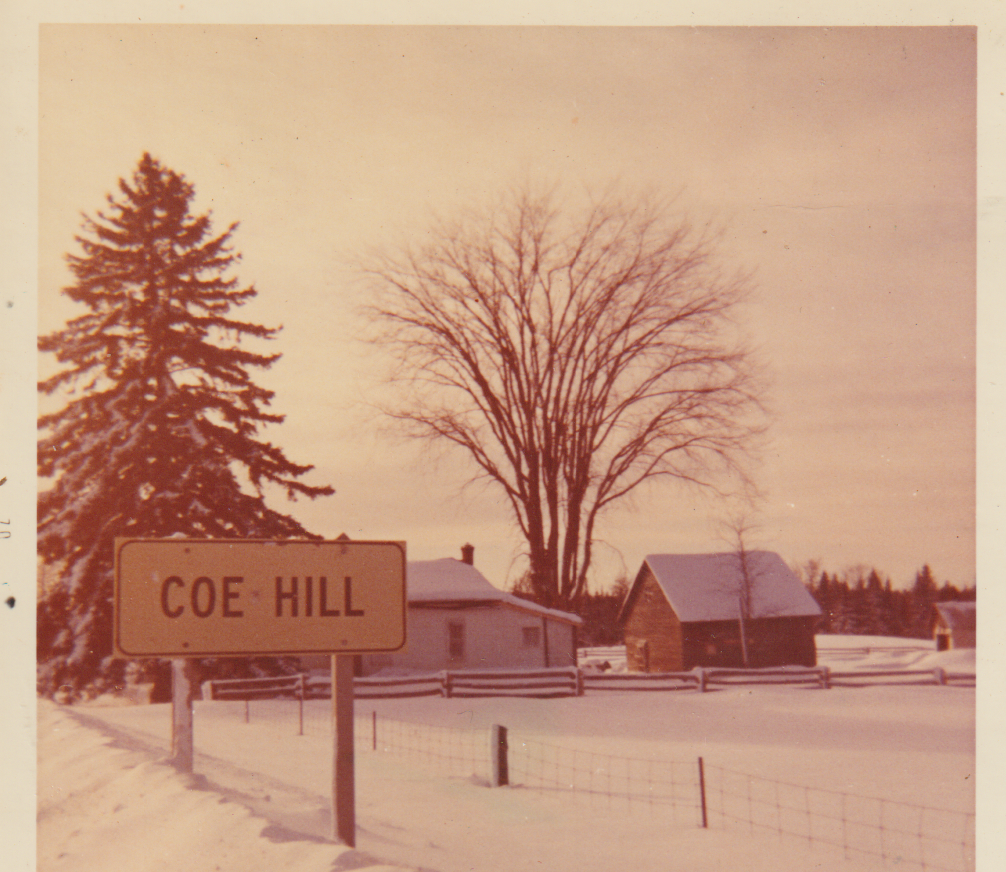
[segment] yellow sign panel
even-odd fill
[[[338,653],[397,650],[405,643],[405,545],[397,542],[282,540],[195,540],[173,539],[116,539],[114,632],[116,653],[123,657]]]

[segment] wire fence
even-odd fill
[[[838,849],[847,860],[873,860],[892,867],[930,872],[971,872],[975,862],[975,814],[778,781],[703,762],[701,758],[685,761],[622,756],[578,749],[507,731],[507,744],[509,786],[547,794],[563,794],[597,808],[643,812],[667,824],[730,830],[740,828],[806,841],[810,847]],[[365,718],[357,721],[357,747],[404,755],[455,775],[491,778],[493,745],[488,730],[438,727],[379,718],[374,714],[369,727]]]
[[[643,810],[675,823],[700,823],[701,807],[696,763],[660,760],[606,754],[566,747],[532,738],[510,736],[508,743],[510,784],[541,792],[561,792],[587,799],[592,807],[621,808],[631,811]]]
[[[357,750],[366,749],[408,757],[413,761],[418,761],[453,776],[472,776],[488,780],[490,773],[489,736],[485,729],[437,726],[394,720],[373,714],[367,719],[356,718],[354,724],[354,736]]]
[[[706,765],[705,770],[705,793],[710,826],[718,823],[725,828],[746,827],[752,832],[761,831],[804,840],[811,846],[825,846],[841,850],[847,860],[873,859],[892,866],[936,872],[966,872],[975,868],[975,817],[973,813],[934,808],[891,800],[805,786],[765,778],[722,767]]]
[[[781,839],[805,841],[810,847],[839,851],[848,861],[877,861],[892,868],[930,872],[971,872],[975,867],[975,813],[950,810],[769,779],[696,759],[683,761],[614,755],[545,741],[538,737],[503,729],[506,779],[501,783],[545,795],[562,795],[597,809],[621,809],[673,825],[776,834]],[[353,719],[356,752],[395,755],[445,776],[469,778],[491,785],[499,770],[493,730],[408,722],[377,715],[377,711]],[[267,721],[279,733],[289,735],[299,727],[303,735],[328,736],[332,728],[331,704],[316,700],[303,707],[302,717],[292,699],[255,700],[256,721]],[[245,702],[219,701],[211,705],[229,708],[228,717],[243,718]]]

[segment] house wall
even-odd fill
[[[546,634],[549,666],[569,666],[575,664],[575,629],[571,624],[520,610],[504,604],[458,608],[427,608],[409,605],[406,645],[400,651],[363,655],[363,674],[367,675],[389,667],[420,671],[438,671],[442,669],[537,668],[545,666]],[[452,657],[452,632],[455,650]],[[451,624],[461,628],[451,631]]]
[[[684,666],[682,626],[649,568],[643,565],[643,576],[635,587],[634,598],[629,604],[623,625],[628,670],[634,672],[666,672],[681,671],[690,667]]]

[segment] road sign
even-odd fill
[[[116,653],[124,657],[164,656],[173,657],[275,654],[350,653],[397,650],[405,643],[405,545],[399,542],[284,540],[203,540],[173,539],[117,539],[115,547],[115,602],[114,633]]]

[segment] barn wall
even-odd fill
[[[743,662],[739,622],[732,621],[689,622],[683,626],[683,669],[688,670],[698,667],[740,668]],[[747,634],[750,642],[751,633],[749,626]]]
[[[623,626],[627,657],[627,669],[633,672],[658,672],[679,671],[686,668],[683,664],[682,626],[649,568],[644,565],[641,578],[630,603]]]
[[[363,674],[371,674],[385,668],[397,668],[421,671],[438,671],[442,669],[520,668],[539,668],[545,665],[546,622],[549,666],[567,666],[575,664],[574,629],[572,625],[504,605],[486,607],[448,608],[408,608],[407,644],[398,652],[364,655]],[[450,655],[451,624],[460,624],[463,652],[459,658]]]
[[[976,648],[976,630],[972,629],[958,629],[952,632],[951,647],[955,649],[972,649]]]
[[[955,627],[948,623],[944,616],[939,610],[935,610],[934,637],[938,650],[959,649],[971,649],[976,648],[976,628],[973,614],[970,621],[965,620],[957,621]]]
[[[971,649],[976,648],[976,632],[975,628],[949,627],[942,617],[938,616],[935,624],[934,637],[938,650],[959,649]]]
[[[816,615],[808,617],[784,617],[766,618],[755,622],[754,637],[755,644],[751,651],[753,666],[766,667],[785,665],[816,666],[816,648],[814,638],[814,627],[817,620]]]
[[[747,620],[745,626],[750,668],[763,668],[787,665],[816,666],[816,650],[814,640],[815,616],[802,617],[775,617]],[[740,668],[744,665],[739,620],[686,623],[683,629],[684,646],[683,667],[686,671],[698,666],[707,667]]]

